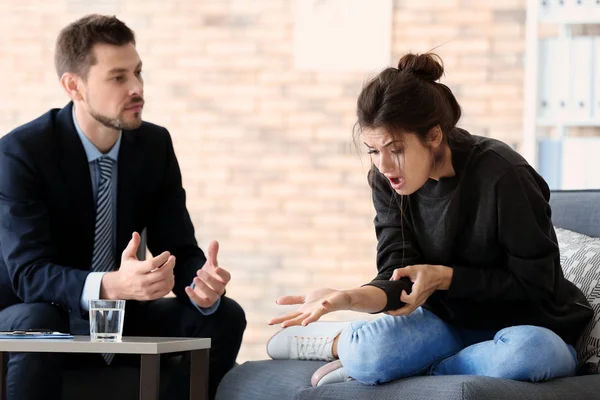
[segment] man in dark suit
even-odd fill
[[[123,335],[178,337],[210,337],[212,341],[209,383],[211,398],[224,374],[234,365],[246,324],[244,312],[238,304],[223,295],[231,274],[217,264],[218,243],[210,243],[207,259],[195,241],[194,230],[186,206],[180,171],[168,130],[142,121],[143,97],[142,65],[135,47],[134,33],[123,23],[114,17],[91,15],[74,22],[62,30],[57,40],[55,61],[60,82],[72,101],[62,109],[54,109],[0,138],[0,330],[46,329],[89,335],[87,300],[92,299],[127,299]],[[78,357],[47,353],[11,353],[7,365],[7,399],[12,400],[60,399],[62,369],[93,364],[111,366],[130,361],[118,355]],[[136,254],[144,228],[147,232],[149,250],[155,256],[139,261]],[[177,298],[164,298],[172,290]]]

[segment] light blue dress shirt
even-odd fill
[[[73,107],[73,119],[76,130],[82,143],[88,160],[90,171],[94,202],[94,208],[96,203],[96,199],[99,187],[100,177],[100,168],[97,160],[104,155],[85,135],[78,124],[75,115],[75,107]],[[80,301],[80,305],[83,310],[88,311],[88,301],[91,299],[99,299],[102,277],[107,272],[90,272],[85,281]],[[114,161],[113,171],[111,176],[113,221],[116,221],[117,211],[117,189],[118,167],[118,158],[122,135],[121,133],[115,144],[106,155]],[[198,307],[192,300],[192,304],[204,315],[210,315],[214,313],[220,305],[221,299],[219,298],[215,304],[207,308]],[[113,254],[116,247],[116,224],[115,222],[113,237]],[[192,281],[191,288],[195,287]]]

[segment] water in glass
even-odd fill
[[[122,338],[122,330],[125,311],[124,306],[118,303],[107,301],[103,302],[99,302],[91,305],[89,310],[90,318],[90,335],[92,340],[105,341],[120,341]]]

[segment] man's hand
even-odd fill
[[[385,312],[393,316],[403,316],[408,315],[424,304],[427,299],[437,290],[447,290],[451,283],[453,272],[452,268],[440,265],[413,265],[402,268],[395,269],[393,274],[390,280],[398,280],[403,277],[409,277],[413,284],[410,296],[403,290],[400,298],[406,305],[396,310]]]
[[[157,256],[143,261],[139,261],[136,254],[140,243],[140,237],[138,233],[134,232],[127,248],[123,251],[119,270],[107,273],[103,277],[101,285],[101,298],[108,299],[141,300],[154,300],[163,297],[171,291],[174,285],[174,278],[173,269],[175,265],[175,257],[168,252],[164,252]]]
[[[214,241],[209,244],[207,261],[202,268],[197,271],[197,275],[193,280],[194,288],[189,286],[185,288],[186,293],[195,304],[202,308],[207,308],[212,306],[225,292],[225,288],[231,278],[230,272],[218,266],[217,256],[219,245],[217,241]]]

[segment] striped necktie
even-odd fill
[[[100,176],[96,204],[96,216],[94,242],[91,271],[95,272],[108,272],[114,270],[113,237],[113,232],[112,179],[113,160],[106,156],[104,156],[97,160],[100,171]],[[103,353],[102,356],[107,364],[110,365],[114,357],[113,353]]]
[[[113,160],[106,156],[104,156],[97,160],[100,170],[100,179],[96,203],[96,216],[92,265],[92,272],[107,272],[114,270],[113,239],[113,221],[112,198],[112,176]]]

